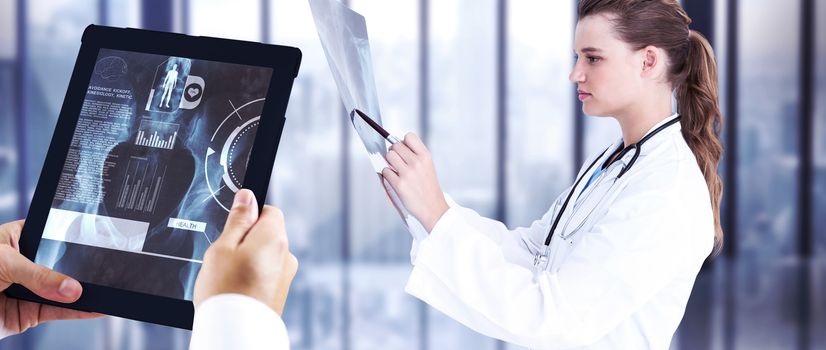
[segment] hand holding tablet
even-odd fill
[[[282,315],[288,290],[297,270],[298,262],[288,249],[288,244],[283,215],[279,208],[264,206],[260,218],[254,195],[251,191],[242,190],[237,193],[223,233],[219,239],[207,250],[203,266],[196,281],[194,300],[196,308],[203,301],[213,296],[231,293],[246,295],[254,298],[269,306],[280,315]]]
[[[258,200],[254,205],[261,209],[271,175],[290,91],[300,63],[300,51],[294,48],[256,43],[137,30],[89,26],[86,30],[73,75],[20,240],[20,252],[31,261],[80,281],[84,292],[76,302],[64,305],[48,300],[15,283],[4,294],[17,298],[189,329],[192,322],[194,285],[207,251],[220,237],[235,195],[241,188],[250,189]]]
[[[241,190],[236,195],[227,223],[221,236],[208,250],[196,282],[195,301],[196,309],[205,300],[222,295],[239,294],[253,298],[267,305],[281,316],[290,286],[297,269],[297,259],[289,252],[283,215],[279,209],[269,206],[264,206],[264,212],[259,216],[254,194],[247,190]],[[19,283],[41,297],[58,302],[75,302],[80,296],[83,288],[76,280],[31,262],[17,251],[17,242],[25,222],[21,220],[0,225],[0,292],[13,283]],[[9,298],[0,293],[0,315],[3,321],[0,327],[0,338],[20,333],[41,323],[53,320],[85,319],[99,317],[104,315]],[[202,328],[198,336],[199,341],[209,342],[209,334]],[[200,319],[212,322],[208,313]],[[232,335],[224,339],[230,343]]]
[[[18,246],[18,241],[24,225],[24,221],[20,220],[0,225],[0,291],[4,290],[14,283],[20,284],[42,297],[53,301],[70,303],[75,301],[81,296],[82,288],[78,282],[70,277],[50,270],[42,266],[35,264],[19,253]],[[103,315],[87,312],[74,310],[51,305],[45,305],[23,300],[8,299],[5,295],[0,294],[0,317],[4,320],[0,329],[0,339],[22,332],[41,323],[53,320],[85,319],[99,317]]]

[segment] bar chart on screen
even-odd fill
[[[152,162],[145,158],[135,157],[131,157],[127,165],[127,169],[126,174],[121,185],[120,193],[115,206],[120,209],[133,210],[150,213],[154,212],[166,172],[166,166],[160,167],[156,162]]]
[[[173,149],[177,136],[179,125],[174,123],[170,123],[148,120],[142,120],[135,141],[135,145],[165,149]]]

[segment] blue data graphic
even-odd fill
[[[85,282],[191,301],[195,279],[206,251],[220,235],[234,195],[242,186],[272,74],[272,68],[250,66],[180,57],[102,49],[90,81],[35,261]]]
[[[254,139],[260,119],[260,112],[263,108],[264,98],[237,105],[231,101],[227,101],[233,110],[222,120],[210,139],[210,145],[207,149],[206,155],[204,160],[206,180],[213,200],[228,213],[235,193],[243,186],[243,175],[246,169]]]
[[[179,124],[152,121],[150,120],[142,120],[135,140],[135,144],[141,146],[152,147],[164,149],[173,149],[178,134]]]

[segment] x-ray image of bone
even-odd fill
[[[329,66],[346,111],[358,109],[365,113],[381,126],[381,116],[374,77],[366,24],[364,17],[336,0],[309,0],[312,14]],[[393,189],[379,173],[388,165],[385,159],[387,148],[385,139],[360,118],[351,118],[351,122],[366,149],[372,166],[379,180],[397,211],[405,223],[409,232],[418,239],[425,237],[427,234],[422,225],[407,210]]]
[[[165,105],[166,108],[170,108],[169,104],[178,79],[177,62],[170,70],[166,72],[166,75],[162,84],[164,89],[162,96],[161,101],[158,107],[163,107],[164,103],[164,99],[166,101]]]
[[[372,67],[372,63],[365,18],[336,0],[309,0],[310,5],[315,24],[332,74],[346,111],[360,109],[381,125],[381,116]],[[383,160],[387,150],[384,139],[358,117],[353,124],[367,151],[374,169],[378,174],[388,164]]]
[[[384,158],[386,154],[386,146],[385,139],[382,137],[361,118],[357,116],[355,112],[351,110],[350,114],[350,118],[356,132],[366,147],[371,164],[377,173],[381,173],[382,170],[389,165]]]

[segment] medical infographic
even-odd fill
[[[45,227],[35,261],[84,282],[172,298],[192,300],[194,283],[206,250],[222,231],[234,195],[241,187],[273,69],[194,59],[103,49],[99,53]]]

